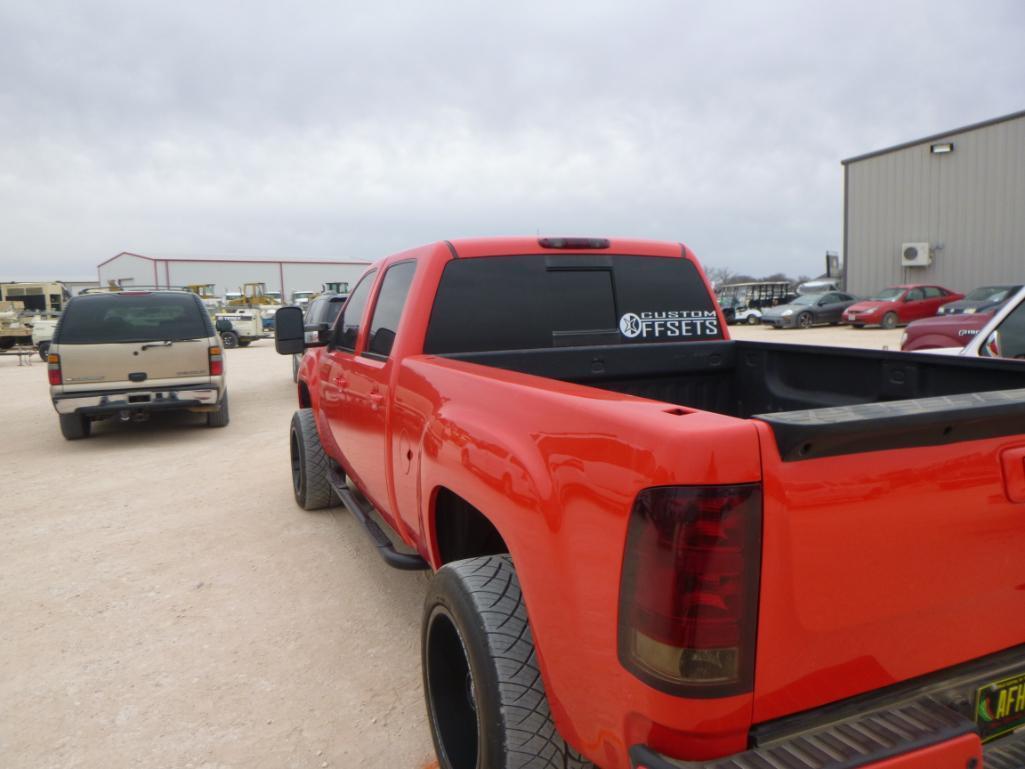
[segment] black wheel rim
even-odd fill
[[[474,769],[477,765],[480,738],[477,711],[477,687],[474,683],[464,645],[454,624],[447,614],[439,608],[433,614],[428,626],[426,645],[427,685],[431,719],[439,749],[444,754],[442,763],[456,769]]]
[[[290,434],[290,459],[294,492],[298,496],[301,491],[302,463],[298,437],[296,430],[293,429]]]

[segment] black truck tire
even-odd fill
[[[423,682],[430,726],[441,769],[594,769],[564,742],[555,727],[541,680],[525,606],[511,558],[504,554],[456,561],[442,567],[432,579],[425,603],[421,638]]]
[[[51,342],[47,341],[39,342],[38,349],[38,353],[41,360],[46,361],[48,360],[48,354]]]
[[[61,432],[64,438],[68,440],[76,440],[85,438],[89,436],[91,432],[91,422],[87,417],[73,413],[71,414],[59,414],[59,420]]]
[[[307,511],[338,506],[340,501],[333,491],[328,481],[327,474],[330,468],[330,460],[323,450],[312,409],[306,408],[295,412],[291,421],[289,443],[294,496],[298,505]]]
[[[221,333],[222,344],[225,349],[236,349],[239,345],[239,338],[237,333],[233,331],[225,331]]]
[[[230,420],[228,393],[226,390],[221,399],[218,411],[207,412],[207,425],[210,427],[224,427],[228,425]]]

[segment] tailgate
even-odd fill
[[[764,542],[756,668],[754,721],[761,722],[893,684],[1025,642],[1025,390],[1018,390],[756,416],[764,462]]]
[[[186,379],[193,383],[199,377],[209,378],[208,339],[174,341],[171,345],[164,342],[93,344],[86,345],[66,344],[59,347],[65,392],[92,388],[99,384],[121,383],[130,386],[134,384],[169,383],[165,381]]]

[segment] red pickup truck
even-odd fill
[[[327,339],[306,343],[299,309],[278,310],[275,343],[282,354],[302,353],[289,445],[295,498],[306,510],[344,502],[394,567],[434,570],[423,614],[422,664],[429,722],[442,768],[545,767],[772,769],[1001,769],[1025,767],[1025,507],[1025,368],[1016,362],[730,340],[702,270],[691,251],[678,244],[627,240],[517,238],[443,241],[373,263],[350,296]]]

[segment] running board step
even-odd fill
[[[362,496],[353,492],[347,484],[344,475],[336,468],[332,467],[327,474],[327,478],[334,492],[365,530],[375,545],[381,558],[391,567],[402,570],[425,570],[429,568],[428,563],[419,555],[399,552],[391,541],[372,517],[373,508]]]

